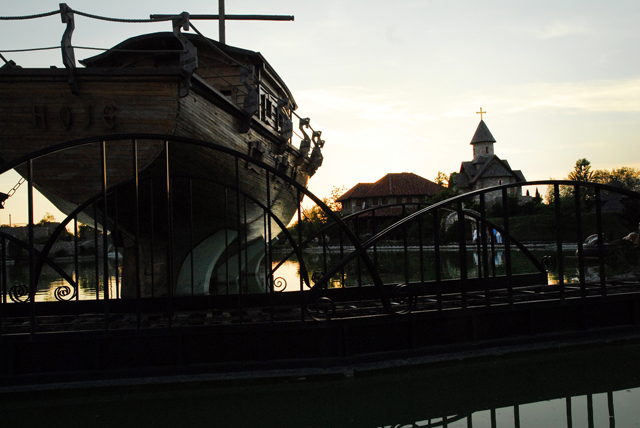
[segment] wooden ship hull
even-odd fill
[[[231,47],[190,35],[186,44],[170,33],[156,33],[130,39],[99,56],[81,61],[87,68],[71,69],[27,69],[6,66],[0,69],[0,124],[5,130],[0,137],[0,157],[6,162],[63,142],[111,134],[148,133],[191,138],[213,143],[246,154],[275,168],[304,186],[322,162],[320,133],[314,133],[315,149],[309,155],[312,140],[303,132],[308,123],[303,121],[300,127],[305,136],[300,149],[291,145],[292,115],[296,106],[288,89],[260,54]],[[237,283],[239,272],[220,267],[223,252],[228,263],[230,257],[241,255],[251,246],[265,248],[263,239],[272,240],[281,230],[269,214],[275,215],[286,225],[298,208],[300,196],[283,181],[244,160],[196,144],[176,144],[159,140],[139,142],[136,157],[131,139],[104,144],[107,187],[121,187],[108,198],[107,227],[124,251],[122,296],[135,296],[136,274],[140,279],[142,296],[176,293],[207,294],[216,275],[211,269],[215,264],[219,272],[227,272],[218,281]],[[67,214],[102,191],[102,143],[95,143],[55,153],[33,161],[33,185],[63,212]],[[174,64],[186,61],[177,58],[179,49],[196,51],[201,66],[190,71]],[[102,223],[104,217],[100,203],[84,211],[80,221]],[[134,158],[138,163],[140,212],[134,212]],[[167,198],[167,168],[171,177],[171,199]],[[141,254],[139,268],[135,265],[134,249]],[[246,271],[255,270],[246,260],[241,263]],[[26,167],[18,167],[18,172],[26,177]],[[191,258],[204,266],[192,267]],[[136,233],[140,236],[138,247],[135,241]]]

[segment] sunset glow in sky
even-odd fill
[[[479,108],[488,112],[483,118],[496,140],[495,153],[531,180],[565,177],[579,158],[589,158],[594,169],[609,169],[625,166],[640,168],[640,2],[636,0],[583,1],[547,0],[400,0],[393,2],[378,0],[271,0],[226,0],[226,14],[294,14],[295,22],[227,21],[227,44],[261,52],[287,84],[300,107],[297,114],[312,118],[312,126],[323,131],[325,163],[310,183],[310,189],[323,198],[335,186],[351,187],[359,182],[373,182],[390,172],[412,172],[433,180],[438,172],[458,172],[461,161],[472,160],[472,149],[469,143],[480,119]],[[71,8],[92,14],[122,18],[147,18],[153,13],[217,14],[217,0],[92,1],[77,0],[67,2]],[[0,21],[0,50],[56,46],[65,30],[58,15],[31,21]],[[147,32],[170,31],[170,24],[119,24],[100,22],[77,16],[73,45],[108,48],[129,37]],[[30,0],[2,0],[1,16],[28,15],[59,9],[58,1]],[[2,53],[22,66],[62,66],[59,50],[29,53]],[[194,24],[211,38],[218,39],[217,22],[202,22]],[[0,191],[7,192],[15,183],[14,177],[0,179]],[[7,224],[12,202],[8,202],[0,221]],[[94,56],[96,51],[75,51],[78,59]]]

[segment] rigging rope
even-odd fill
[[[179,53],[184,52],[181,50],[146,50],[126,49],[104,48],[91,47],[79,46],[71,46],[72,49],[106,51],[119,52],[144,53]],[[8,50],[0,49],[0,53],[6,53],[27,52],[34,51],[51,50],[55,50],[60,49],[60,46],[54,46],[52,47],[32,48],[18,49]]]
[[[174,17],[160,17],[153,19],[132,19],[114,18],[95,15],[69,8],[69,11],[81,16],[94,19],[113,22],[128,23],[148,23],[168,21],[172,20]],[[60,14],[60,10],[55,10],[53,11],[39,14],[19,16],[0,16],[0,20],[23,20],[39,18]]]
[[[56,10],[49,12],[45,13],[32,15],[18,16],[8,16],[4,17],[0,16],[0,20],[21,20],[32,19],[50,16],[61,13],[60,12],[60,10]]]
[[[151,23],[158,22],[169,21],[173,19],[173,17],[160,18],[154,19],[132,19],[114,18],[95,15],[71,9],[75,14],[89,18],[106,21],[112,22],[129,23]]]

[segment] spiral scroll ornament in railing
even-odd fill
[[[395,314],[406,314],[410,313],[413,309],[415,305],[415,297],[411,290],[406,285],[402,284],[397,284],[393,289],[389,295],[389,299],[392,309]]]
[[[556,269],[557,263],[556,258],[553,256],[547,255],[542,258],[542,264],[547,273],[554,271]]]
[[[287,283],[285,279],[281,277],[276,277],[278,278],[274,278],[273,285],[273,290],[277,292],[281,292],[285,290],[287,285]]]
[[[63,285],[56,288],[54,292],[54,297],[59,301],[70,301],[76,297],[76,288],[69,285]]]
[[[330,319],[334,316],[335,312],[335,303],[329,298],[325,296],[317,298],[313,303],[307,305],[307,312],[314,320],[319,321],[325,321]]]
[[[312,274],[311,281],[315,284],[319,282],[317,281],[320,281],[324,275],[324,273],[320,271],[317,271]]]
[[[28,302],[30,298],[29,295],[29,287],[25,284],[19,284],[11,287],[9,291],[9,296],[12,301],[18,303],[24,303]]]

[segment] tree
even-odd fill
[[[617,185],[623,188],[634,191],[640,191],[640,170],[638,169],[627,167],[622,167],[620,168],[616,168],[610,171],[606,170],[596,170],[594,173],[594,181],[604,184]]]
[[[582,158],[577,160],[573,171],[568,175],[568,180],[575,181],[580,181],[589,182],[594,181],[594,172],[591,171],[591,163],[586,158]]]
[[[595,176],[595,172],[591,170],[591,163],[585,158],[577,160],[573,169],[565,180],[587,182],[592,182],[596,181]],[[569,201],[567,200],[573,197],[574,191],[573,186],[561,186],[559,192],[561,200]],[[547,189],[546,201],[550,204],[554,202],[554,186],[549,185]],[[588,189],[582,189],[585,191],[581,191],[581,198],[583,202],[590,201],[593,197],[592,192],[586,191]]]
[[[449,180],[450,176],[448,176],[444,173],[440,171],[439,170],[435,178],[435,183],[443,187],[449,187]]]
[[[315,233],[323,227],[329,222],[329,217],[325,211],[318,205],[315,205],[308,209],[302,208],[302,212],[303,234],[308,235]],[[330,193],[330,196],[322,199],[322,202],[329,207],[332,211],[337,212],[341,210],[341,203],[337,201],[347,189],[344,186],[340,187],[334,186]],[[299,226],[297,221],[292,227],[294,230]]]
[[[55,222],[56,219],[55,218],[51,213],[47,212],[46,212],[43,217],[37,224],[40,225],[45,225],[50,223]]]

